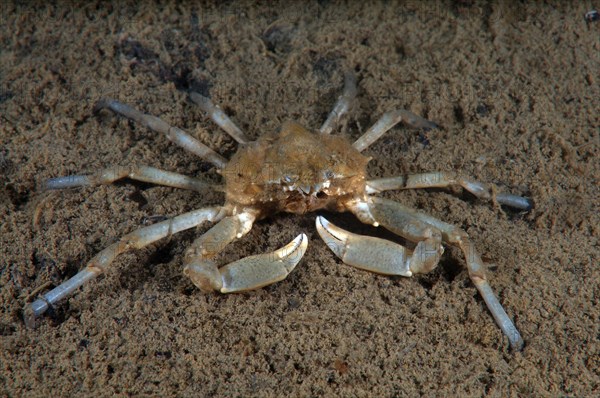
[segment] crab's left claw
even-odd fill
[[[423,273],[428,272],[436,266],[444,248],[440,245],[428,249],[428,241],[420,241],[413,252],[398,244],[384,239],[356,234],[347,231],[332,224],[322,216],[318,216],[316,220],[316,227],[319,234],[327,245],[344,263],[368,271],[388,275],[397,275],[409,277],[416,273]]]
[[[307,248],[308,241],[306,234],[300,234],[295,239],[285,246],[273,252],[251,256],[238,260],[223,267],[219,270],[222,276],[223,282],[222,293],[228,293],[256,289],[282,280],[286,278],[299,262],[303,256]]]

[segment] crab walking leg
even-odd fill
[[[212,259],[236,238],[240,238],[250,230],[255,219],[255,215],[248,213],[241,213],[236,215],[225,218],[196,240],[186,252],[184,259],[184,274],[190,278],[195,285],[205,292],[218,291],[222,293],[238,292],[256,289],[283,280],[294,268],[305,253],[307,246],[307,238],[305,234],[298,235],[294,240],[284,247],[274,252],[247,257],[228,264],[220,268]]]
[[[386,275],[397,275],[409,277],[416,273],[426,273],[432,270],[437,264],[443,251],[439,237],[418,242],[414,252],[409,251],[401,245],[379,238],[354,234],[332,224],[320,215],[316,220],[317,231],[326,244],[344,263],[365,270]],[[423,234],[427,235],[426,229]]]
[[[140,249],[161,239],[181,231],[195,227],[207,221],[218,221],[221,217],[221,207],[209,207],[186,213],[156,224],[136,230],[124,236],[120,240],[101,251],[89,261],[85,268],[71,278],[44,295],[32,303],[27,304],[24,309],[24,320],[27,327],[34,327],[36,318],[43,314],[49,307],[73,293],[76,289],[105,271],[118,255],[131,249]]]
[[[394,110],[385,113],[381,117],[372,127],[357,140],[353,144],[354,148],[361,152],[368,147],[394,126],[400,122],[403,122],[409,126],[414,128],[433,129],[438,127],[438,125],[406,110]]]
[[[214,122],[239,143],[242,144],[247,144],[249,140],[244,133],[219,107],[214,105],[210,99],[195,92],[191,92],[190,95],[191,100],[199,106],[203,111],[207,113],[210,119]]]
[[[145,114],[129,106],[112,99],[103,99],[98,102],[95,107],[95,112],[105,108],[143,125],[151,130],[164,134],[170,141],[196,155],[212,163],[221,170],[227,165],[227,160],[208,147],[200,142],[184,131],[176,127],[171,126],[159,118],[148,114]]]
[[[485,273],[485,266],[466,232],[459,228],[404,206],[396,202],[382,198],[370,197],[368,201],[357,204],[351,210],[362,222],[380,223],[386,228],[401,235],[401,230],[406,227],[398,225],[408,218],[414,220],[425,223],[442,235],[443,241],[460,248],[465,256],[468,272],[471,279],[480,293],[497,324],[508,338],[512,349],[522,349],[523,341],[518,331],[500,303],[488,282]]]
[[[90,175],[76,175],[59,177],[50,179],[45,182],[45,189],[50,190],[70,188],[85,186],[94,186],[112,183],[118,180],[125,178],[166,186],[199,191],[204,191],[209,188],[213,188],[216,186],[191,177],[147,166],[133,166],[129,167],[115,166]]]
[[[494,196],[492,189],[489,185],[467,178],[457,175],[459,174],[448,172],[433,172],[429,173],[424,173],[372,180],[367,182],[367,194],[377,193],[388,190],[425,188],[444,188],[452,186],[461,186],[472,194],[481,199],[491,200]],[[529,210],[534,206],[530,199],[516,195],[504,193],[496,193],[495,198],[498,203],[522,210]]]
[[[344,90],[341,96],[340,95],[333,109],[328,116],[328,117],[320,129],[320,134],[330,134],[337,125],[341,119],[348,111],[352,102],[356,96],[357,92],[356,81],[356,76],[351,72],[346,72],[345,77]]]
[[[413,214],[418,218],[439,229],[442,233],[445,241],[460,248],[464,253],[470,278],[473,282],[486,303],[496,322],[508,338],[512,348],[518,350],[522,348],[524,343],[522,337],[512,321],[508,316],[488,282],[485,273],[485,266],[481,258],[474,245],[470,240],[466,232],[459,228],[450,224],[441,221],[433,217],[418,213],[412,209]]]

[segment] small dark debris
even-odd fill
[[[430,145],[430,141],[427,133],[423,131],[421,131],[420,130],[418,139],[419,141],[423,146],[424,147],[426,147]]]
[[[122,42],[120,50],[129,60],[135,58],[140,61],[151,60],[158,60],[158,54],[151,50],[144,47],[140,42],[136,40],[131,40],[129,39]]]
[[[395,50],[396,54],[402,59],[406,58],[406,51],[404,46],[402,45],[397,45],[394,50]]]
[[[155,353],[155,357],[159,359],[169,359],[172,357],[172,353],[169,351],[156,351]]]
[[[301,303],[300,302],[298,299],[294,298],[289,298],[288,301],[288,308],[289,310],[293,310],[299,308]]]
[[[207,173],[213,169],[214,169],[214,165],[211,163],[203,161],[200,161],[198,164],[198,171],[203,174],[206,173]]]
[[[20,190],[10,183],[5,185],[5,192],[9,200],[12,204],[14,206],[18,209],[22,207],[29,199],[29,192],[22,190]]]
[[[0,149],[0,172],[3,172],[4,175],[8,174],[6,172],[10,167],[12,164],[10,160],[8,158],[8,153],[6,149]],[[0,102],[1,104],[1,99]]]
[[[392,305],[392,303],[390,299],[386,293],[385,291],[380,291],[379,295],[381,300],[381,301],[387,305]]]
[[[493,272],[497,271],[499,267],[498,266],[497,264],[486,261],[486,267],[489,271]]]
[[[194,54],[198,61],[201,66],[204,66],[206,60],[211,56],[209,48],[203,43],[199,43],[193,51]]]
[[[35,250],[32,255],[31,260],[37,272],[56,272],[56,265],[55,261],[45,257],[44,255],[40,254]],[[60,276],[57,277],[60,278]]]
[[[189,297],[193,295],[198,289],[194,287],[190,286],[184,286],[180,291],[182,295]]]
[[[464,123],[465,119],[464,111],[462,107],[460,105],[456,105],[453,110],[454,111],[454,115],[456,119],[459,123]]]
[[[236,115],[236,111],[232,108],[226,105],[224,105],[222,109],[230,117],[234,118]]]
[[[8,336],[14,334],[16,330],[16,328],[14,325],[6,324],[2,323],[1,325],[0,323],[0,336]]]
[[[320,79],[324,81],[331,81],[331,79],[335,70],[339,69],[336,61],[330,58],[324,57],[320,57],[314,62],[313,67],[313,73]]]
[[[335,375],[332,373],[328,373],[327,378],[326,380],[328,384],[331,384],[335,382]]]
[[[481,116],[487,116],[489,113],[489,109],[487,105],[482,103],[483,104],[479,104],[476,108],[476,113]]]
[[[78,346],[82,348],[86,348],[88,347],[90,343],[89,340],[85,339],[81,339],[78,345],[80,345]]]
[[[274,23],[264,31],[261,37],[268,51],[277,54],[287,53],[291,51],[291,38],[295,30],[293,26],[280,23]]]
[[[128,318],[126,317],[113,317],[113,321],[118,325],[126,325],[128,321]]]
[[[5,91],[2,89],[0,89],[0,104],[14,97],[14,93],[10,91]]]
[[[456,6],[461,7],[469,8],[474,6],[475,2],[474,0],[456,0],[454,3]]]

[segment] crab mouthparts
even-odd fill
[[[324,191],[321,190],[324,189],[329,188],[330,184],[330,181],[325,181],[325,182],[312,185],[292,185],[283,187],[284,191],[289,192],[297,192],[305,196],[315,196],[319,193]]]

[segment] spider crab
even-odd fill
[[[184,131],[114,100],[100,100],[95,110],[108,109],[164,135],[171,141],[216,166],[225,180],[224,187],[215,187],[198,179],[145,166],[131,167],[112,167],[93,174],[53,178],[46,182],[46,189],[59,189],[106,184],[125,178],[168,186],[201,191],[211,187],[224,190],[226,197],[224,206],[201,208],[131,232],[97,254],[79,273],[25,307],[24,318],[27,325],[33,328],[36,319],[55,303],[69,295],[86,282],[106,271],[117,255],[131,249],[139,249],[178,232],[209,222],[216,224],[193,242],[184,255],[184,272],[201,291],[227,293],[251,290],[283,280],[299,262],[307,248],[307,237],[302,233],[284,247],[271,253],[255,255],[221,266],[214,261],[215,256],[227,245],[250,231],[254,222],[277,212],[305,213],[323,209],[336,212],[352,212],[362,223],[381,226],[417,245],[411,249],[381,238],[358,235],[336,226],[321,216],[316,217],[316,230],[330,249],[346,264],[380,274],[408,276],[430,272],[438,263],[445,243],[459,247],[464,254],[469,275],[512,348],[522,348],[523,340],[489,285],[484,271],[485,266],[465,231],[454,226],[390,200],[372,195],[388,190],[458,186],[483,199],[495,199],[498,203],[520,209],[531,209],[531,200],[519,196],[494,192],[490,186],[452,173],[436,172],[367,180],[366,165],[370,159],[361,153],[396,124],[403,122],[412,127],[428,129],[438,127],[433,123],[405,110],[387,112],[353,144],[343,137],[330,135],[356,96],[356,79],[352,73],[347,73],[343,92],[319,132],[312,132],[293,122],[285,123],[278,132],[264,135],[252,142],[211,100],[193,92],[190,97],[211,119],[241,145],[236,154],[228,161]]]

